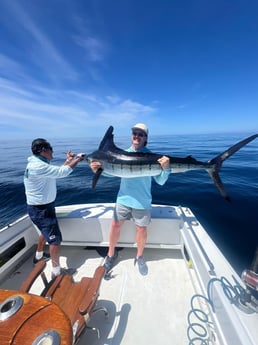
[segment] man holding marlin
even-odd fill
[[[122,226],[126,220],[132,219],[136,226],[136,234],[137,252],[134,264],[138,266],[140,274],[145,275],[148,273],[148,268],[143,256],[143,253],[147,237],[147,227],[150,223],[151,219],[151,209],[152,199],[151,190],[152,176],[141,176],[143,177],[125,178],[121,178],[120,188],[118,193],[109,235],[109,250],[104,265],[107,273],[111,270],[117,257],[117,253],[115,247],[119,239]],[[146,125],[142,123],[139,123],[132,127],[132,146],[126,151],[131,152],[151,152],[146,146],[148,137],[148,129]],[[164,156],[157,160],[162,168],[160,175],[152,177],[158,184],[163,185],[167,180],[171,172],[169,158]],[[101,163],[93,160],[90,165],[93,172],[96,173],[99,168],[101,168]],[[107,172],[105,175],[108,176]]]

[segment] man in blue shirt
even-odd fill
[[[120,188],[118,193],[109,235],[109,250],[104,264],[107,273],[111,270],[117,257],[117,253],[115,247],[120,236],[121,228],[125,220],[132,219],[136,226],[136,234],[137,252],[134,264],[138,264],[139,271],[142,275],[146,275],[148,272],[148,268],[143,256],[143,253],[147,237],[147,227],[151,220],[151,209],[152,199],[151,190],[152,176],[143,176],[145,177],[127,178],[121,178]],[[132,127],[132,146],[126,151],[133,152],[151,152],[147,148],[148,130],[147,125],[139,123]],[[169,157],[163,156],[158,161],[162,168],[163,169],[160,175],[153,177],[158,184],[162,185],[166,182],[171,171],[169,165]],[[101,164],[100,162],[92,161],[90,165],[94,173],[100,168]]]
[[[46,260],[51,256],[52,266],[52,277],[58,276],[61,273],[69,273],[60,267],[60,263],[59,259],[60,253],[60,246],[62,239],[62,235],[58,225],[55,211],[56,187],[56,179],[65,177],[71,174],[76,165],[83,159],[83,154],[79,154],[75,158],[73,153],[68,151],[66,160],[62,166],[51,165],[50,163],[53,158],[53,150],[49,142],[41,138],[33,140],[31,148],[33,155],[28,158],[28,162],[24,176],[24,182],[28,213],[32,221],[37,227],[40,232],[36,254],[33,260],[34,264],[41,260]],[[50,254],[44,253],[43,249],[46,242],[48,242]],[[70,273],[76,273],[74,271]]]

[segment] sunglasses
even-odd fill
[[[146,135],[142,132],[138,132],[134,131],[131,133],[135,136],[143,137]]]
[[[42,150],[44,148],[46,150],[51,150],[49,151],[53,152],[53,149],[51,145],[47,145],[43,146]]]

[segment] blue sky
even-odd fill
[[[116,135],[126,135],[136,122],[145,122],[153,134],[181,134],[248,131],[258,133],[258,2],[245,0],[151,0],[0,0],[0,138],[15,138],[97,136],[102,135],[109,125],[114,125]]]

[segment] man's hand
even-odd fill
[[[85,155],[85,153],[80,153],[76,155],[71,151],[68,151],[66,155],[66,162],[65,160],[64,165],[68,165],[69,166],[73,169],[75,168],[78,163],[84,159]]]
[[[166,156],[162,156],[159,160],[158,158],[158,163],[161,165],[162,169],[169,169],[170,167],[170,161],[168,157]]]
[[[68,151],[66,154],[66,161],[68,162],[73,160],[71,159],[73,159],[75,155],[72,151]]]

